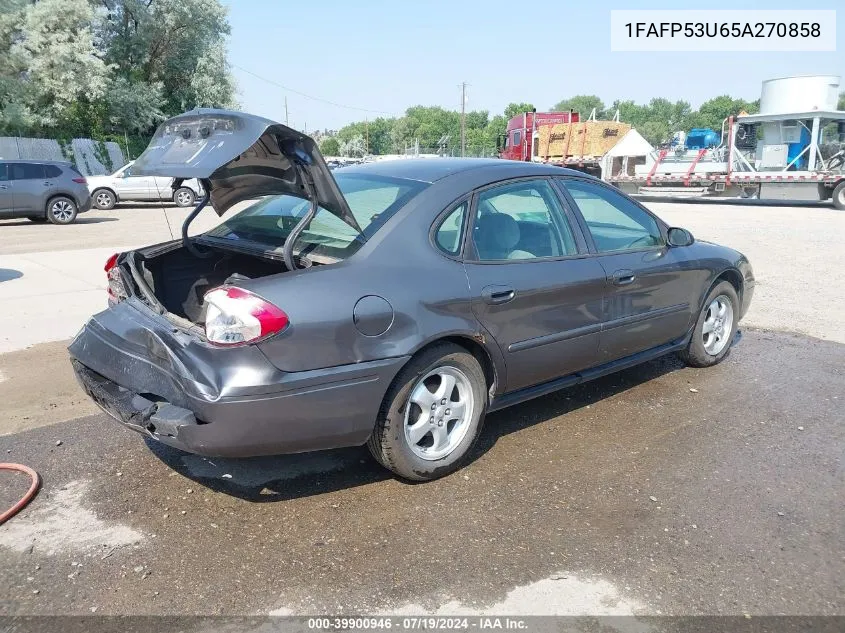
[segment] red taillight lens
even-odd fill
[[[118,252],[109,257],[104,267],[107,276],[108,286],[109,303],[114,304],[128,297],[127,295],[119,269],[117,266]]]
[[[120,253],[115,253],[108,258],[105,264],[104,269],[105,272],[108,273],[115,267],[119,254]]]
[[[77,178],[73,178],[72,181],[79,184],[87,184],[87,179],[84,177],[79,177]]]
[[[205,328],[208,341],[215,345],[226,346],[239,345],[257,341],[282,331],[290,324],[287,314],[275,305],[250,292],[237,287],[230,286],[217,288],[207,292],[204,298],[207,305]]]

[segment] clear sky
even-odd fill
[[[229,9],[232,32],[228,51],[243,110],[284,122],[284,100],[287,95],[290,125],[300,129],[333,128],[380,113],[339,107],[304,97],[293,90],[348,106],[399,116],[409,106],[423,104],[460,109],[460,82],[468,82],[468,108],[500,113],[509,102],[529,102],[545,110],[561,99],[578,94],[596,94],[609,104],[616,98],[645,102],[654,96],[687,100],[695,107],[707,98],[721,94],[758,99],[762,80],[797,74],[832,74],[845,77],[845,4],[840,0],[787,1],[671,2],[568,1],[530,2],[491,0],[396,0],[223,0]],[[610,9],[720,9],[837,9],[837,52],[777,53],[699,53],[610,52]],[[286,90],[248,74],[253,73],[292,89]]]

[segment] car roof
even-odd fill
[[[514,177],[549,174],[577,176],[585,176],[584,172],[538,163],[515,161],[492,158],[410,158],[378,161],[342,167],[335,170],[335,174],[365,174],[408,179],[431,183],[451,175],[471,171],[481,172],[479,176],[486,170],[500,174],[502,169],[506,168],[512,171]]]

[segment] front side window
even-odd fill
[[[44,169],[43,165],[28,163],[11,163],[11,180],[23,180],[44,179]]]
[[[319,207],[315,216],[294,245],[294,253],[319,256],[337,260],[352,255],[398,210],[428,185],[412,180],[355,174],[336,173],[335,179],[361,229],[360,232],[329,211]],[[226,240],[266,250],[281,250],[288,235],[310,208],[311,203],[301,198],[284,194],[263,197],[254,201],[230,219],[205,234],[208,238]]]
[[[464,221],[468,204],[464,202],[447,215],[435,232],[435,241],[439,248],[448,254],[453,255],[459,254],[463,240],[464,226]]]
[[[2,181],[9,180],[8,165],[5,163],[0,163],[0,181]]]
[[[662,246],[664,242],[661,231],[655,218],[621,194],[605,186],[578,180],[560,180],[572,197],[585,220],[597,250],[603,253]]]
[[[546,180],[532,180],[513,183],[486,190],[479,195],[472,237],[478,258],[483,261],[530,259],[574,255],[578,252],[573,235],[556,195]]]

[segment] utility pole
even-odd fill
[[[460,121],[461,131],[461,157],[465,157],[465,119],[466,89],[467,84],[464,80],[461,85],[461,116]]]
[[[289,127],[288,110],[287,98],[286,95],[284,100],[285,114],[285,125]]]

